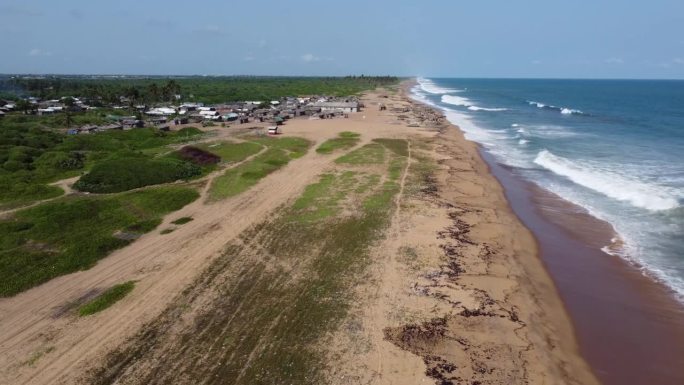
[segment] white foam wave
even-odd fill
[[[461,90],[445,88],[437,86],[433,81],[428,79],[422,78],[417,78],[417,82],[422,90],[428,93],[435,94],[444,94],[461,92]]]
[[[528,101],[528,104],[535,106],[538,108],[543,109],[548,109],[557,111],[565,115],[570,115],[574,114],[579,115],[585,115],[583,114],[585,113],[580,110],[563,107],[558,107],[553,105],[549,105],[542,103],[534,101]]]
[[[647,183],[587,164],[581,164],[553,154],[547,150],[543,150],[533,159],[535,163],[559,175],[566,177],[575,183],[617,200],[627,202],[633,206],[653,211],[667,210],[679,207],[678,199],[669,193],[665,187]]]
[[[515,124],[511,124],[511,127],[515,127],[513,128],[518,127],[519,127],[519,124],[513,123]]]
[[[486,111],[495,112],[502,111],[506,111],[509,109],[505,108],[488,108],[471,105],[471,106],[468,107],[469,110],[474,111]]]
[[[450,95],[443,95],[440,100],[444,103],[454,105],[456,106],[471,107],[472,105],[469,99],[460,96]]]
[[[518,143],[520,144],[518,145],[526,145],[528,142],[529,144],[529,140],[524,139],[520,139]]]
[[[539,108],[543,108],[547,106],[546,105],[542,103],[532,101],[528,101],[528,104],[533,105],[534,105]]]
[[[583,112],[579,110],[570,109],[566,108],[562,108],[560,112],[563,114],[567,115],[572,114],[583,114]]]
[[[566,127],[555,125],[537,125],[533,126],[528,126],[526,130],[522,129],[518,129],[518,132],[525,135],[543,138],[554,139],[573,137],[579,136],[585,134],[580,134],[570,130]]]

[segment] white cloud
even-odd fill
[[[310,53],[306,53],[301,56],[300,59],[305,62],[309,63],[314,62],[327,61],[331,61],[335,60],[331,57],[320,57]]]
[[[28,53],[29,56],[51,56],[52,54],[51,52],[42,50],[37,48],[32,48]]]
[[[322,59],[310,53],[309,53],[301,55],[301,59],[305,62],[316,62],[321,60]]]

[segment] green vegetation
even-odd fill
[[[383,164],[385,160],[385,147],[379,143],[370,143],[338,158],[335,162],[339,164],[360,165],[379,164]]]
[[[170,228],[166,228],[168,229],[165,229],[161,231],[160,230],[160,234],[165,235],[173,232],[176,229]]]
[[[192,217],[182,217],[170,222],[173,224],[177,225],[181,225],[185,224],[194,220]]]
[[[178,210],[200,196],[195,190],[183,187],[169,186],[107,196],[67,197],[59,199],[17,212],[13,219],[0,220],[0,297],[10,296],[58,276],[89,268],[112,251],[128,244],[138,235],[156,228],[165,214]]]
[[[321,178],[319,182],[308,186],[302,195],[293,205],[290,218],[297,221],[303,221],[307,222],[316,221],[339,214],[348,198],[355,196],[363,196],[377,185],[380,179],[380,175],[363,173],[348,170],[340,173],[332,174],[324,174]]]
[[[336,150],[341,149],[347,149],[352,147],[356,145],[359,141],[360,134],[352,132],[345,131],[345,132],[340,133],[338,138],[329,139],[320,145],[316,150],[318,153],[327,154],[331,153]]]
[[[97,163],[87,174],[80,178],[74,185],[77,190],[98,193],[112,193],[125,191],[145,186],[172,182],[183,179],[187,179],[201,174],[201,168],[191,163],[168,158],[160,159],[129,158],[107,160]]]
[[[50,353],[55,350],[55,346],[49,346],[45,348],[42,348],[39,350],[33,353],[29,359],[22,364],[33,367],[37,362],[39,360],[45,355]]]
[[[128,376],[135,376],[142,384],[153,381],[171,382],[178,371],[191,378],[206,378],[208,384],[326,384],[326,358],[321,352],[321,343],[340,327],[354,303],[354,288],[364,280],[364,272],[372,261],[371,250],[390,223],[399,184],[380,175],[366,173],[354,165],[341,164],[339,172],[323,175],[319,181],[309,186],[292,207],[283,210],[281,215],[245,231],[201,276],[159,319],[142,331],[124,348],[112,354],[100,370],[95,371],[90,382],[96,384],[125,383]],[[189,306],[198,312],[196,320],[178,334],[172,340],[162,331],[172,328]],[[130,357],[160,369],[176,364],[174,374],[158,370],[138,371]],[[376,142],[384,156],[387,151],[387,167],[397,158],[405,159]],[[213,348],[212,355],[207,359],[206,352]],[[226,323],[226,315],[230,315],[231,321]],[[204,295],[218,292],[222,295]]]
[[[239,143],[227,142],[219,142],[217,143],[213,143],[198,145],[198,147],[221,157],[222,162],[235,163],[240,162],[248,157],[257,153],[264,147],[254,142],[243,142]]]
[[[207,103],[219,103],[231,101],[258,100],[266,101],[288,96],[296,96],[322,94],[340,96],[354,95],[366,90],[398,83],[397,77],[368,77],[364,76],[334,77],[215,77],[196,76],[167,78],[159,77],[98,78],[71,76],[53,76],[44,78],[0,78],[0,90],[5,89],[22,90],[31,95],[49,99],[65,96],[81,96],[91,100],[95,106],[101,103],[119,103],[119,96],[126,96],[129,100],[128,105],[166,101],[175,101],[175,95],[180,94],[183,100],[197,101]]]
[[[245,191],[254,185],[260,180],[269,174],[279,169],[285,165],[291,160],[299,157],[305,154],[311,143],[306,140],[301,138],[291,137],[283,138],[266,138],[256,139],[253,141],[269,148],[265,152],[257,156],[250,161],[228,170],[221,176],[214,179],[209,191],[210,200],[217,200],[234,196]]]
[[[129,281],[124,283],[113,286],[92,300],[79,307],[78,311],[80,316],[85,316],[94,314],[104,310],[111,306],[115,303],[122,299],[134,289],[135,285],[135,281]]]
[[[63,193],[60,188],[48,185],[48,183],[78,175],[102,161],[125,158],[149,159],[167,145],[195,139],[203,132],[194,128],[188,128],[175,132],[159,132],[153,129],[136,129],[128,131],[114,131],[88,135],[65,135],[44,128],[32,119],[41,117],[28,117],[22,122],[13,122],[7,118],[0,120],[0,185],[5,186],[0,191],[0,208],[16,207],[38,200],[56,197]]]

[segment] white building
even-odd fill
[[[317,102],[312,105],[321,109],[321,111],[340,111],[346,113],[354,113],[359,111],[359,107],[357,102]]]

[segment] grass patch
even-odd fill
[[[29,358],[29,359],[24,362],[24,366],[25,365],[32,367],[37,363],[37,361],[45,355],[50,353],[55,350],[55,346],[49,346],[49,347],[41,349],[40,350],[33,353]]]
[[[305,155],[312,143],[305,139],[297,137],[263,137],[250,140],[270,148],[280,149],[286,152],[291,159],[298,158]]]
[[[161,235],[164,235],[172,233],[175,229],[171,228],[166,228],[168,229],[165,229],[161,231],[160,232]]]
[[[200,167],[192,163],[169,158],[159,159],[131,158],[121,158],[101,162],[95,165],[90,172],[79,179],[74,185],[76,190],[98,193],[112,193],[125,191],[145,186],[172,182],[183,179],[188,179],[203,173]]]
[[[363,165],[370,164],[383,164],[385,160],[385,147],[378,143],[370,143],[355,150],[336,159],[335,162],[339,164]]]
[[[360,134],[352,132],[346,131],[339,134],[338,138],[329,139],[321,144],[316,150],[317,153],[327,154],[331,153],[336,150],[343,149],[347,149],[352,147],[356,145],[359,141]]]
[[[248,142],[234,143],[230,142],[218,142],[220,143],[204,144],[197,146],[204,150],[212,153],[220,157],[223,162],[232,163],[240,162],[249,157],[259,152],[264,147],[258,143]]]
[[[266,151],[248,162],[228,170],[221,176],[214,179],[209,191],[209,199],[213,201],[234,196],[245,191],[260,181],[264,177],[286,165],[291,160],[304,154],[311,143],[301,138],[285,138],[279,139],[271,138],[257,139],[257,141],[269,147]]]
[[[276,218],[259,224],[241,234],[240,239],[229,246],[224,255],[216,259],[194,284],[156,321],[143,330],[123,348],[111,354],[105,364],[93,373],[93,384],[113,384],[134,378],[141,383],[154,382],[173,382],[179,372],[190,378],[206,378],[209,384],[325,384],[326,356],[321,353],[321,341],[340,327],[354,302],[354,288],[362,281],[364,271],[372,262],[370,251],[389,226],[394,207],[393,199],[399,189],[395,182],[383,183],[380,176],[359,172],[350,166],[348,170],[322,176],[318,182],[309,186],[291,208],[286,209]],[[178,329],[174,327],[189,305],[197,311],[197,318]],[[170,330],[181,330],[172,338],[167,338]],[[208,297],[204,293],[222,293]],[[174,371],[163,370],[174,365]]]
[[[176,225],[181,225],[185,224],[194,220],[192,217],[182,217],[170,222]]]
[[[338,214],[342,208],[341,201],[354,192],[359,182],[359,174],[353,171],[346,171],[346,172],[334,174],[324,174],[317,183],[307,186],[304,192],[292,207],[290,217],[294,220],[302,222],[306,222],[317,221]]]
[[[153,129],[142,128],[125,131],[116,130],[89,135],[67,135],[45,128],[46,122],[54,117],[14,115],[0,119],[0,185],[6,188],[0,189],[0,208],[18,207],[39,200],[57,197],[63,193],[61,189],[47,184],[58,180],[77,176],[104,161],[136,157],[150,159],[154,156],[167,150],[167,145],[196,139],[202,132],[194,128],[189,128],[174,132],[159,132]]]
[[[79,307],[78,311],[80,316],[88,316],[103,311],[125,297],[127,295],[135,288],[135,281],[129,281],[124,283],[115,285],[87,303]]]
[[[378,139],[374,139],[373,141],[381,144],[388,149],[397,155],[404,157],[408,157],[408,142],[403,139],[394,139],[380,138]]]
[[[183,187],[169,186],[107,196],[67,197],[19,211],[12,219],[0,220],[0,297],[10,296],[58,276],[89,268],[112,251],[127,245],[139,234],[150,231],[158,226],[165,214],[178,210],[200,196],[195,190]],[[133,233],[134,237],[116,237],[120,232]]]

